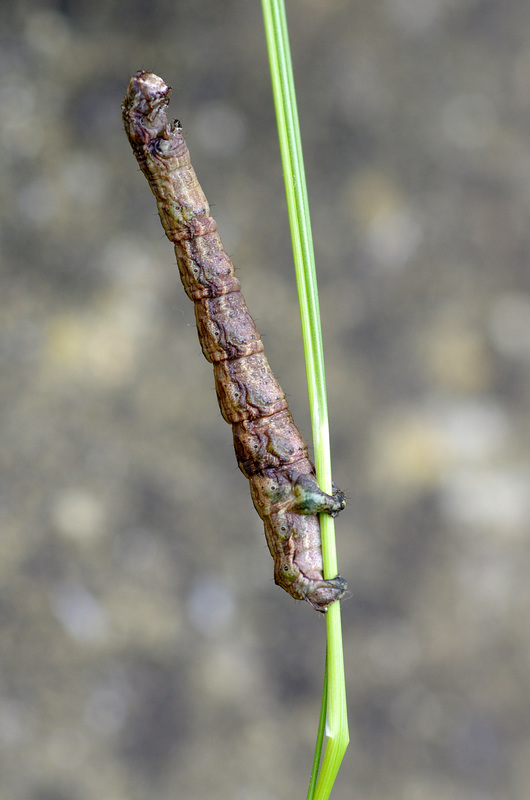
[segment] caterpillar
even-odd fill
[[[323,574],[319,513],[338,514],[345,506],[344,495],[334,486],[332,496],[319,489],[305,441],[295,425],[284,394],[269,365],[258,330],[247,309],[232,263],[224,250],[206,199],[195,174],[179,121],[168,122],[166,111],[171,90],[159,76],[140,70],[131,79],[122,106],[124,127],[134,154],[156,198],[160,218],[167,237],[173,243],[180,275],[185,291],[194,304],[199,341],[204,355],[213,366],[217,396],[222,416],[232,426],[234,446],[239,468],[248,479],[253,503],[264,524],[267,543],[274,562],[274,581],[295,599],[308,601],[317,611],[326,612],[330,604],[344,596],[347,586],[343,578],[324,579]]]

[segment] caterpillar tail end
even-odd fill
[[[345,595],[347,590],[347,584],[346,580],[339,576],[333,579],[318,581],[311,581],[311,585],[306,588],[304,599],[312,605],[314,609],[322,613],[326,613],[330,604],[342,599]]]
[[[331,604],[342,599],[347,591],[347,583],[345,579],[339,576],[332,579],[326,579],[314,577],[307,577],[291,559],[283,557],[277,560],[275,566],[275,583],[282,588],[296,600],[305,600],[316,610],[325,614]]]

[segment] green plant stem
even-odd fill
[[[299,126],[285,11],[283,0],[262,0],[262,4],[279,136],[290,225],[300,309],[316,469],[318,481],[324,491],[331,493],[332,488],[328,417],[322,340],[313,246]],[[320,724],[308,799],[323,800],[328,798],[349,740],[346,705],[344,667],[339,603],[333,603],[327,613],[327,641],[326,672],[323,707],[327,709],[327,725]],[[320,515],[321,521],[324,577],[331,578],[337,576],[337,561],[333,519],[327,515]],[[314,779],[320,758],[325,727],[327,735],[327,742],[316,787]]]
[[[316,741],[315,750],[310,780],[307,797],[310,800],[314,797],[319,771],[323,740],[324,740],[327,712],[328,684],[328,662],[326,656],[321,706]]]

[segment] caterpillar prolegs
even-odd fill
[[[308,457],[307,447],[291,416],[285,396],[273,373],[263,352],[263,344],[254,322],[249,314],[230,260],[223,248],[206,199],[191,165],[189,153],[178,121],[169,122],[165,113],[171,88],[153,73],[138,71],[131,80],[122,107],[125,131],[141,169],[147,178],[155,196],[161,221],[167,236],[174,245],[179,271],[186,293],[194,302],[198,334],[204,357],[213,364],[217,395],[222,416],[232,426],[235,451],[239,467],[249,480],[253,503],[264,524],[267,543],[275,564],[274,581],[296,599],[308,601],[317,611],[326,612],[329,604],[344,597],[347,585],[343,578],[323,579],[320,526],[317,513],[324,512],[334,516],[346,506],[343,494],[335,488],[332,496],[323,492],[317,484],[314,467]]]

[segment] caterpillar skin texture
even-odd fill
[[[325,512],[333,516],[345,507],[344,496],[337,489],[331,497],[319,488],[305,442],[295,425],[283,392],[269,366],[258,330],[248,311],[230,260],[223,248],[206,199],[191,165],[189,153],[178,121],[169,122],[165,113],[171,89],[153,73],[139,71],[132,77],[122,106],[124,127],[135,156],[155,195],[161,221],[167,236],[174,245],[179,271],[186,293],[194,303],[198,334],[204,356],[213,366],[217,396],[222,416],[232,426],[235,451],[239,467],[249,481],[253,503],[264,524],[266,538],[274,563],[274,581],[297,600],[307,600],[317,611],[326,612],[329,604],[344,597],[347,586],[344,578],[324,579],[323,574],[319,512]]]

